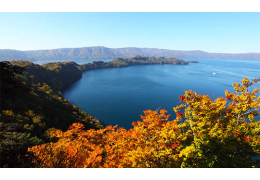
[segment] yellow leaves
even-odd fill
[[[240,92],[240,84],[238,83],[234,83],[231,85],[235,87],[234,88],[237,94],[238,93]]]
[[[181,104],[181,105],[174,107],[173,108],[173,109],[175,113],[179,112],[179,110],[181,110],[185,108],[187,106],[185,104]]]
[[[250,80],[246,77],[244,78],[243,79],[241,82],[243,85],[248,85],[250,82]]]
[[[188,146],[180,152],[179,157],[188,158],[193,158],[194,155],[196,151],[194,146],[192,145],[193,146]]]
[[[177,115],[176,120],[169,120],[170,115],[167,115],[167,111],[163,109],[157,111],[147,110],[140,116],[142,121],[132,122],[133,128],[128,130],[111,126],[97,130],[92,129],[87,131],[83,130],[84,126],[79,123],[72,124],[68,131],[64,132],[58,130],[51,132],[51,137],[59,137],[58,142],[35,146],[29,149],[35,156],[39,167],[215,167],[212,165],[224,162],[221,166],[225,167],[226,163],[233,162],[229,166],[241,163],[249,163],[246,160],[248,152],[254,156],[260,155],[260,122],[253,120],[259,113],[258,107],[260,107],[260,97],[256,97],[257,89],[250,93],[248,90],[251,82],[247,79],[242,80],[242,86],[238,83],[234,84],[234,88],[237,92],[237,94],[225,91],[225,100],[222,96],[212,101],[208,95],[198,95],[192,91],[186,91],[184,95],[180,96],[182,104],[173,108]],[[226,159],[228,155],[232,156],[232,160]],[[233,153],[238,151],[239,146],[239,153]]]

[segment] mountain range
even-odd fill
[[[241,53],[237,54],[229,53],[210,53],[198,50],[191,51],[171,50],[166,49],[146,48],[138,48],[134,47],[122,48],[109,48],[101,46],[94,47],[72,48],[67,48],[44,50],[37,50],[23,51],[7,49],[0,49],[0,61],[11,60],[55,60],[92,59],[111,58],[111,59],[119,57],[124,58],[130,58],[138,55],[142,56],[157,57],[163,57],[168,58],[173,57],[183,59],[232,59],[255,60],[260,60],[260,53]]]

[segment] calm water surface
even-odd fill
[[[114,59],[81,59],[79,60],[28,60],[32,62],[40,65],[48,63],[59,62],[66,62],[73,61],[80,65],[93,62],[94,61],[101,61],[108,62]]]
[[[131,122],[140,120],[140,115],[143,115],[143,111],[148,109],[155,110],[162,108],[166,109],[171,116],[171,120],[175,118],[173,107],[179,104],[179,100],[178,96],[183,94],[188,90],[193,90],[200,94],[208,94],[213,98],[224,96],[224,89],[233,90],[232,83],[241,81],[245,76],[251,79],[256,78],[260,78],[260,61],[246,60],[205,60],[198,59],[200,63],[187,65],[148,65],[134,66],[123,68],[115,68],[94,70],[83,73],[83,77],[62,92],[65,98],[70,100],[74,104],[78,106],[88,113],[98,119],[106,125],[118,125],[127,129],[132,128]],[[260,87],[258,83],[255,87]]]

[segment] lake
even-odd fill
[[[65,62],[74,61],[78,64],[80,65],[93,62],[94,61],[101,61],[108,62],[114,59],[81,59],[79,60],[29,60],[29,61],[40,65],[48,63],[59,62]]]
[[[251,79],[260,78],[260,61],[248,60],[220,60],[198,59],[188,59],[201,62],[188,65],[147,65],[133,66],[121,68],[114,68],[93,70],[84,72],[82,78],[77,81],[63,91],[63,96],[74,104],[78,106],[83,110],[98,119],[106,125],[116,125],[127,129],[132,128],[131,122],[141,120],[139,115],[143,115],[143,111],[148,109],[155,110],[159,108],[166,109],[171,116],[170,119],[175,119],[175,114],[172,108],[180,103],[178,96],[183,94],[188,90],[193,90],[200,94],[208,94],[213,98],[224,96],[225,89],[233,91],[232,82],[240,82],[245,76]],[[260,87],[258,82],[254,87]]]

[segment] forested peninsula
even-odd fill
[[[72,61],[70,62],[63,62],[49,63],[41,65],[35,64],[31,62],[18,60],[19,61],[10,61],[14,65],[24,67],[28,73],[26,77],[31,76],[30,80],[36,83],[40,82],[41,83],[45,83],[51,86],[52,89],[60,91],[61,90],[77,80],[82,77],[82,72],[98,69],[107,68],[118,68],[131,66],[138,65],[167,64],[182,65],[188,65],[189,63],[180,59],[174,58],[169,58],[159,57],[161,58],[136,56],[132,58],[117,58],[109,62],[98,61],[94,61],[91,63],[80,65]]]
[[[184,61],[174,58],[163,58],[145,57],[137,56],[137,57],[126,59],[118,58],[110,62],[105,62],[101,61],[80,65],[74,62],[67,62],[49,63],[40,65],[27,61],[20,61],[1,62],[1,100],[0,145],[0,152],[1,156],[0,167],[33,167],[33,164],[30,164],[30,157],[27,153],[27,149],[32,146],[50,142],[55,142],[57,139],[50,137],[50,132],[54,130],[66,130],[74,123],[78,122],[84,124],[85,129],[97,129],[104,128],[102,124],[96,119],[68,101],[67,99],[64,99],[60,91],[82,77],[82,72],[90,70],[104,68],[125,67],[134,65],[157,64],[189,64]]]
[[[95,61],[91,63],[81,65],[80,68],[83,71],[91,70],[96,69],[104,68],[121,67],[125,67],[137,65],[142,65],[161,64],[165,64],[184,65],[188,65],[189,63],[180,59],[174,58],[167,58],[161,57],[157,58],[153,57],[149,57],[135,56],[137,57],[129,58],[124,58],[126,59],[121,58],[117,58],[109,62],[97,61]]]

